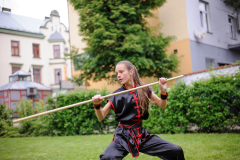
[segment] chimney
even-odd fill
[[[45,16],[45,20],[48,19],[50,19],[50,17]]]
[[[11,9],[9,8],[2,7],[2,11],[6,11],[11,12]]]

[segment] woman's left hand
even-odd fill
[[[160,78],[159,79],[159,87],[161,91],[161,94],[166,94],[167,84],[167,82],[164,82],[168,79],[166,78],[162,78],[164,77]]]

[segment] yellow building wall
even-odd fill
[[[160,20],[161,26],[161,33],[162,33],[166,36],[175,36],[176,40],[170,43],[170,45],[167,49],[167,53],[168,55],[174,52],[174,50],[177,50],[177,55],[180,59],[180,64],[178,68],[179,72],[177,73],[172,73],[173,77],[180,75],[182,75],[193,72],[192,71],[192,67],[191,58],[190,45],[188,33],[187,20],[186,7],[185,0],[167,0],[167,1],[163,6],[158,9],[158,15]],[[174,85],[175,81],[169,83],[169,87],[170,86]]]
[[[156,27],[157,34],[160,33],[160,24],[159,11],[160,10],[156,9],[151,11],[154,15],[154,17],[149,18],[145,18],[148,24],[148,27],[152,28],[150,27]]]
[[[158,9],[160,22],[162,24],[161,29],[161,33],[162,33],[167,36],[176,36],[177,40],[185,39],[189,37],[188,34],[187,18],[186,9],[185,0],[167,0],[167,1],[163,6]]]
[[[79,26],[78,28],[79,20],[79,15],[77,11],[73,9],[75,8],[68,2],[68,7],[69,29],[70,45],[79,48],[79,53],[83,53],[85,51],[82,49],[87,47],[86,43],[82,41],[83,37],[81,35],[80,37],[79,30]]]
[[[177,50],[177,56],[179,57],[180,61],[179,67],[178,68],[179,72],[177,73],[172,73],[172,77],[174,77],[180,75],[184,75],[190,73],[192,73],[191,53],[190,50],[190,43],[188,38],[180,40],[171,42],[169,47],[167,49],[167,53],[168,55],[174,52],[174,50]],[[168,83],[169,86],[173,86],[175,84],[175,80]]]

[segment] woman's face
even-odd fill
[[[125,84],[129,82],[130,81],[131,81],[133,73],[133,70],[131,70],[129,71],[124,64],[118,64],[116,67],[116,74],[118,79],[121,84]]]

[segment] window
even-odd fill
[[[4,98],[3,93],[4,92],[0,92],[0,104],[3,104],[4,103],[4,99],[2,98]]]
[[[228,17],[228,23],[230,36],[231,38],[236,39],[236,24],[235,26],[236,22],[235,19],[233,17],[229,16]]]
[[[55,45],[53,46],[54,50],[54,58],[60,58],[60,46],[59,45]]]
[[[39,44],[33,44],[33,57],[39,58],[40,57],[39,52]]]
[[[201,25],[205,30],[209,32],[211,31],[210,24],[209,12],[208,5],[207,3],[200,1],[199,4],[200,15]]]
[[[61,76],[61,69],[55,69],[55,84],[60,84]]]
[[[19,56],[19,42],[15,41],[11,41],[11,49],[12,55],[17,56]]]
[[[8,101],[8,91],[4,91],[4,101]]]
[[[40,69],[33,69],[33,74],[34,82],[41,83],[41,76]]]
[[[20,100],[21,96],[20,95],[20,91],[11,91],[11,95],[10,98],[11,96],[11,101],[16,101]]]
[[[214,67],[214,59],[206,58],[206,68],[209,69],[210,67]]]
[[[177,54],[178,53],[177,48],[175,51],[174,49],[174,54]]]
[[[12,74],[21,69],[20,68],[20,67],[12,67]]]

